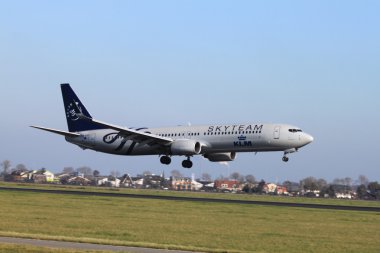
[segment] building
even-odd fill
[[[192,182],[191,178],[185,177],[178,178],[174,177],[170,177],[171,187],[171,189],[179,191],[191,191],[192,189]]]
[[[284,186],[277,185],[276,190],[276,194],[279,195],[289,195],[289,192],[288,192],[286,187]]]
[[[90,180],[81,176],[74,176],[76,177],[71,177],[67,182],[68,184],[77,185],[85,186],[90,184],[91,182]]]
[[[240,184],[237,180],[215,180],[214,185],[215,189],[218,191],[223,191],[238,192],[242,190],[242,188]]]
[[[265,184],[263,188],[263,192],[267,193],[268,194],[275,194],[276,192],[277,185],[273,183],[269,183]]]

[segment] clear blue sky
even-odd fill
[[[380,116],[380,1],[134,1],[1,1],[0,16],[0,98],[1,129],[0,160],[10,159],[13,165],[23,163],[29,168],[38,169],[42,167],[58,172],[65,166],[79,167],[86,165],[105,174],[114,169],[134,174],[147,170],[157,173],[178,169],[184,174],[207,172],[214,176],[227,175],[235,171],[269,181],[298,180],[308,176],[322,177],[328,180],[349,176],[355,179],[362,173],[372,180],[380,180],[380,138],[379,134]],[[161,165],[157,157],[122,157],[81,150],[65,142],[63,138],[27,127],[33,124],[66,130],[66,125],[59,84],[69,81],[95,118],[124,126],[163,126],[185,124],[256,122],[288,123],[296,125],[314,136],[315,142],[291,156],[287,165],[281,161],[282,153],[240,154],[228,167],[196,157],[193,170],[184,169],[180,166],[181,158],[175,158],[170,166]]]

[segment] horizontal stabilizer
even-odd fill
[[[54,129],[42,127],[36,126],[30,126],[30,127],[46,131],[61,135],[65,136],[66,137],[77,137],[81,135],[77,133],[68,132]]]

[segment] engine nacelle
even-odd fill
[[[234,160],[236,156],[236,152],[230,152],[226,153],[214,153],[206,154],[203,156],[209,160],[209,161],[213,162],[217,162],[232,161]]]
[[[194,140],[175,140],[171,145],[171,154],[174,155],[195,155],[200,153],[201,151],[201,144],[198,142]]]

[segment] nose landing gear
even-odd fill
[[[288,157],[284,155],[282,158],[282,161],[287,162],[289,161],[289,158]]]
[[[293,153],[298,151],[298,149],[296,148],[290,148],[292,149],[288,149],[284,151],[284,154],[282,158],[282,161],[287,162],[289,161],[289,157],[288,159],[287,154]]]

